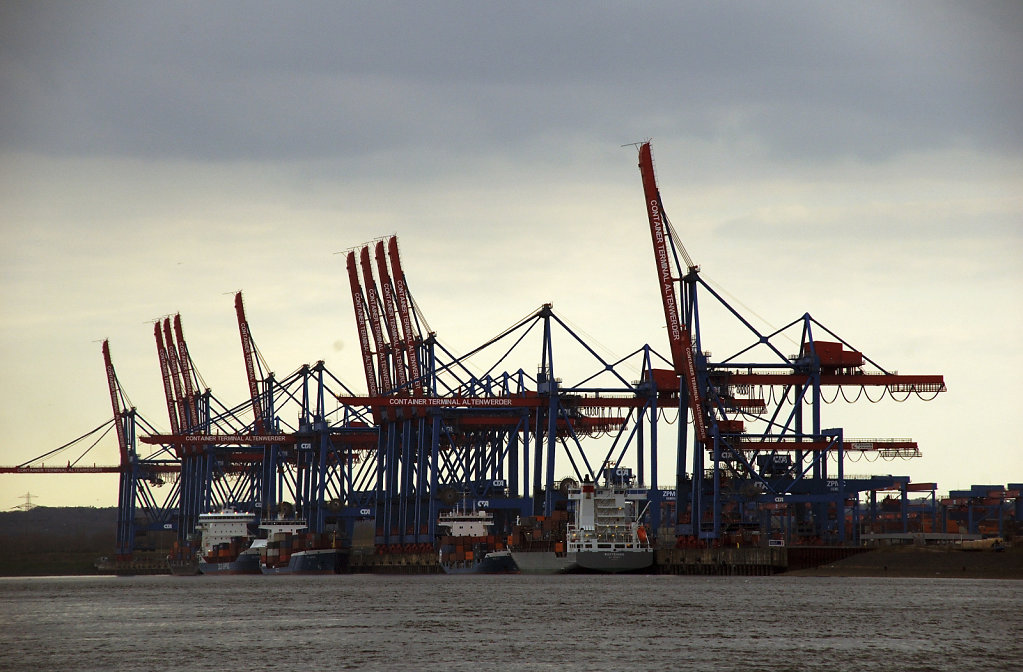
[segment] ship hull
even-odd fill
[[[650,568],[653,563],[653,552],[649,550],[629,551],[609,550],[605,551],[577,551],[576,558],[580,569],[593,572],[614,573],[638,572]]]
[[[312,549],[298,552],[292,554],[287,565],[276,567],[270,567],[264,564],[259,567],[262,574],[334,574],[340,572],[340,551],[336,549]]]
[[[506,551],[489,552],[478,562],[469,561],[441,563],[441,567],[446,574],[497,574],[518,573],[519,570],[510,553]]]
[[[199,572],[205,575],[227,575],[250,574],[260,574],[260,555],[252,553],[242,553],[235,561],[219,562],[208,562],[204,560],[200,561],[198,567]]]
[[[552,551],[512,551],[511,556],[520,572],[524,574],[555,574],[568,573],[577,569],[578,565],[575,553],[563,553],[559,554]]]
[[[172,560],[168,559],[168,566],[171,574],[177,576],[194,576],[201,573],[201,564],[194,560]]]

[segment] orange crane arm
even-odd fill
[[[120,404],[119,388],[110,353],[108,340],[103,340],[102,350],[107,378],[117,437],[120,456],[120,466],[125,467],[129,466],[129,461],[127,440],[122,421],[122,410]]]
[[[406,279],[401,265],[396,236],[392,236],[388,242],[388,252],[392,269],[398,313],[400,318],[403,337],[402,341],[406,351],[409,373],[409,377],[412,381],[413,393],[417,396],[423,395],[422,374],[417,345],[417,339],[412,330],[410,303]]]
[[[191,362],[184,336],[179,312],[174,317],[174,327],[179,353],[179,362],[185,397],[185,404],[191,428],[198,428],[200,421],[195,396],[196,391],[192,384],[192,373]]]
[[[387,352],[388,344],[384,341],[383,331],[380,319],[380,309],[376,285],[372,272],[369,255],[369,246],[364,246],[361,252],[360,258],[367,301],[367,311],[373,338],[376,349],[377,365],[382,391],[389,393],[393,390],[390,373]]]
[[[347,255],[347,266],[350,283],[363,363],[367,384],[368,396],[373,397],[378,396],[378,389],[372,351],[369,341],[367,326],[366,304],[358,274],[354,250]]]
[[[846,374],[820,374],[820,384],[824,386],[885,387],[894,392],[936,393],[946,391],[943,375],[848,373]],[[808,375],[804,374],[788,373],[752,372],[746,373],[735,372],[727,374],[727,383],[734,386],[767,385],[777,386],[806,384]]]
[[[154,332],[163,382],[164,390],[171,429],[174,434],[179,433],[178,415],[172,387],[169,365],[168,354],[161,331],[160,324],[158,320],[154,325]]]
[[[177,350],[173,338],[170,319],[166,318],[163,323],[164,338],[167,351],[169,368],[174,394],[175,406],[177,410],[179,427],[184,429],[190,426],[190,420],[182,387]]]
[[[659,283],[668,332],[673,362],[677,374],[683,374],[684,348],[684,326],[680,318],[675,287],[678,278],[674,277],[667,244],[668,233],[663,214],[663,209],[655,178],[649,142],[640,146],[639,165],[642,179]]]
[[[254,415],[254,424],[256,433],[263,434],[265,430],[263,414],[261,407],[258,383],[256,376],[254,361],[254,355],[248,323],[245,315],[241,291],[235,295],[235,304],[244,359],[252,407]]]
[[[0,467],[0,473],[21,474],[54,474],[59,473],[63,474],[80,473],[90,474],[111,473],[121,473],[125,470],[119,466],[95,466],[84,466],[52,467],[42,466]],[[172,469],[155,468],[147,468],[148,471],[181,471],[177,466]]]
[[[658,277],[673,362],[676,374],[684,377],[687,385],[690,408],[693,414],[697,439],[706,445],[708,441],[702,398],[696,376],[696,370],[690,333],[688,327],[681,318],[675,284],[680,279],[673,275],[672,257],[669,253],[668,244],[670,236],[654,172],[650,143],[642,143],[639,152],[639,165],[642,179]]]
[[[394,294],[385,256],[383,241],[378,241],[375,250],[375,257],[380,284],[382,305],[388,336],[392,345],[393,362],[396,381],[403,394],[407,394],[407,384],[408,380],[405,365],[404,350],[395,314]]]

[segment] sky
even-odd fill
[[[236,404],[248,397],[231,294],[242,289],[253,338],[279,374],[319,360],[354,389],[365,390],[343,251],[397,233],[411,290],[438,337],[456,352],[470,350],[545,303],[608,352],[624,355],[647,343],[667,355],[668,345],[633,143],[651,139],[664,207],[704,278],[760,324],[781,326],[808,313],[886,369],[944,376],[949,390],[935,400],[836,405],[823,423],[858,437],[911,437],[920,445],[921,459],[849,465],[846,472],[908,475],[947,490],[1023,481],[1023,450],[1013,432],[1019,415],[1023,297],[1023,5],[1016,2],[500,2],[8,2],[0,3],[0,161],[0,465],[18,465],[83,435],[111,418],[100,346],[108,338],[119,378],[141,415],[168,428],[151,322],[180,311],[191,355],[217,397]],[[25,492],[45,506],[116,506],[117,476],[0,475],[0,510],[22,505]],[[747,339],[725,323],[704,327],[704,346],[716,355]],[[116,464],[116,443],[108,435],[80,463]]]

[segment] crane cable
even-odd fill
[[[94,447],[113,428],[115,420],[113,419],[107,421],[85,434],[66,443],[61,446],[21,464],[15,468],[21,468],[46,458],[70,447],[97,432],[105,428],[106,429],[89,447],[82,456]],[[82,458],[80,457],[74,462],[76,463]]]
[[[843,399],[848,403],[853,403],[857,402],[864,392],[864,386],[860,385],[856,397],[850,401],[846,395],[843,387],[841,386]]]

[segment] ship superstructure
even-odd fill
[[[232,509],[225,509],[220,511],[200,514],[196,530],[200,535],[199,572],[203,574],[259,574],[259,553],[251,549],[253,536],[248,527],[255,522],[255,516],[251,513],[236,511]]]
[[[645,528],[641,526],[635,506],[646,497],[641,492],[630,489],[632,479],[631,469],[605,469],[605,482],[601,486],[585,477],[578,489],[569,490],[569,501],[574,504],[575,520],[568,525],[567,554],[573,555],[579,568],[585,570],[614,573],[644,570],[653,564],[653,550],[649,543]]]
[[[341,552],[335,535],[308,533],[308,522],[303,519],[278,519],[260,524],[260,529],[267,532],[266,544],[259,549],[260,557],[259,570],[264,574],[337,574],[341,568]]]
[[[462,573],[509,573],[517,571],[509,552],[493,534],[494,517],[491,512],[480,509],[469,510],[457,508],[440,514],[437,521],[440,546],[438,553],[438,561],[445,573],[451,574]]]

